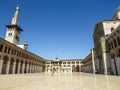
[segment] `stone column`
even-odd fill
[[[79,62],[79,72],[81,72],[81,62]]]
[[[18,62],[17,74],[20,74],[21,62]]]
[[[14,61],[13,64],[12,70],[12,74],[15,74],[16,65],[16,61]]]
[[[37,68],[36,70],[37,65],[34,65],[34,70],[36,74],[37,70]]]
[[[111,60],[111,64],[112,72],[115,76],[117,73],[117,68],[116,63],[113,57]]]
[[[24,74],[25,68],[25,62],[23,62],[22,65],[22,74]]]
[[[37,70],[39,72],[40,72],[39,68],[39,64]]]
[[[10,64],[10,60],[7,61],[6,70],[6,74],[9,74]]]
[[[37,72],[39,72],[39,67],[38,69],[39,66],[37,64]]]
[[[75,62],[75,73],[77,71],[76,68],[77,67],[76,60]]]
[[[43,72],[43,68],[41,64],[41,72]]]
[[[29,68],[29,73],[33,72],[32,71],[32,65],[30,63]]]
[[[27,63],[26,69],[26,73],[29,73],[29,63]]]
[[[72,72],[72,64],[70,65],[71,69],[71,74]]]
[[[0,74],[2,74],[2,72],[3,60],[0,60]]]
[[[103,37],[101,37],[101,43],[102,53],[102,57],[104,65],[104,74],[107,74],[105,75],[110,74],[110,67],[111,69],[110,64],[110,58],[111,60],[110,55],[107,45],[106,47],[107,43],[105,42],[107,42],[105,38]]]
[[[92,62],[93,74],[97,73],[96,72],[95,66],[94,55],[94,49],[91,50],[92,54]]]
[[[107,74],[107,66],[106,57],[106,53],[103,53],[103,57],[104,67],[104,74],[108,75]]]
[[[117,69],[118,75],[120,75],[120,57],[115,57]]]
[[[35,65],[35,73],[37,73],[37,65]]]
[[[32,64],[32,73],[34,73],[34,64]]]

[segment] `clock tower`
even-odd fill
[[[16,45],[18,45],[20,40],[20,35],[21,31],[23,31],[19,25],[18,26],[18,21],[19,17],[18,19],[19,13],[19,6],[17,6],[16,9],[14,16],[13,16],[11,24],[6,25],[7,29],[5,40],[6,40]]]

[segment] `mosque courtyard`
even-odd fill
[[[96,75],[85,73],[77,73],[62,75],[50,75],[43,73],[39,73],[35,74],[26,74],[6,75],[0,75],[0,90],[120,90],[120,77],[118,76],[98,75],[97,73]]]

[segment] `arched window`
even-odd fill
[[[111,33],[114,29],[114,27],[111,27]]]
[[[8,48],[8,55],[10,52],[10,48]]]
[[[7,53],[7,47],[6,45],[4,52],[5,53]]]

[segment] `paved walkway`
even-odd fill
[[[47,75],[43,73],[39,73],[41,74],[32,74],[10,75],[0,75],[0,90],[120,90],[120,76],[111,76],[101,75],[97,75],[82,73],[74,73],[71,75],[67,75],[55,76]]]

